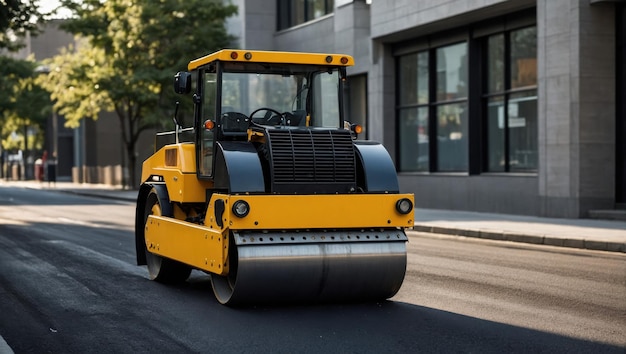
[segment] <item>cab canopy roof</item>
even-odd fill
[[[296,52],[263,51],[247,50],[223,49],[219,51],[191,61],[188,65],[188,70],[193,70],[203,65],[216,61],[243,62],[270,63],[301,64],[343,66],[351,66],[355,64],[352,56],[341,54],[312,53]]]

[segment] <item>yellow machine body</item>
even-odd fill
[[[337,109],[342,103],[341,87],[345,77],[345,67],[353,64],[352,57],[340,54],[301,53],[233,50],[224,50],[189,62],[189,69],[197,75],[193,141],[180,142],[176,128],[176,142],[155,147],[156,152],[143,163],[142,185],[138,194],[135,231],[138,264],[147,264],[151,279],[164,282],[185,281],[192,269],[209,272],[217,300],[228,305],[259,302],[361,300],[390,298],[400,289],[406,268],[405,229],[413,226],[413,194],[400,194],[394,164],[385,149],[378,143],[354,140],[356,136]],[[282,92],[292,90],[282,104],[266,92],[249,90],[258,87],[272,87],[283,84]],[[191,75],[178,73],[175,86],[178,93],[191,93]],[[238,101],[236,94],[244,90],[226,91],[242,82],[249,93]],[[260,108],[249,104],[266,99]],[[264,84],[254,81],[264,77],[270,77]],[[255,116],[259,110],[268,111],[261,117]],[[330,95],[328,89],[339,88]],[[329,97],[331,102],[320,104]],[[241,111],[233,113],[237,105]]]
[[[142,181],[164,182],[166,183],[170,201],[187,203],[206,202],[205,196],[205,191],[212,186],[212,182],[207,180],[199,180],[196,175],[195,156],[194,144],[189,143],[180,143],[166,146],[155,153],[144,162],[142,168]]]
[[[266,238],[274,237],[278,240],[288,230],[320,230],[315,232],[301,232],[322,241],[335,235],[322,230],[331,229],[358,230],[344,234],[344,240],[381,237],[374,232],[370,235],[360,235],[363,229],[398,227],[410,227],[414,224],[412,215],[402,215],[395,211],[395,203],[400,199],[411,195],[386,194],[378,195],[313,195],[291,196],[229,195],[214,194],[209,204],[204,225],[197,225],[167,217],[150,215],[146,227],[146,246],[151,252],[192,265],[196,268],[220,275],[228,274],[227,253],[229,231],[260,231],[267,234]],[[239,200],[248,202],[250,209],[249,214],[242,218],[235,216],[228,206]],[[218,226],[215,216],[215,200],[223,200],[226,207],[221,219],[223,227]],[[169,235],[180,235],[175,238]]]

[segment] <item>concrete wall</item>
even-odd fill
[[[371,49],[370,32],[370,6],[362,2],[354,2],[335,8],[334,16],[334,28],[335,32],[334,36],[335,42],[332,50],[337,53],[345,53],[353,56],[355,60],[355,65],[347,69],[348,75],[365,73],[369,70],[371,57],[370,56]]]
[[[481,212],[495,212],[513,214],[532,215],[537,213],[533,211],[539,210],[539,200],[536,193],[537,187],[537,177],[530,175],[512,177],[503,175],[489,175],[471,176],[448,174],[438,174],[424,175],[417,178],[408,174],[401,174],[399,178],[401,189],[415,193],[415,203],[417,207],[454,210],[467,210]]]
[[[483,20],[534,6],[534,0],[424,0],[417,1],[411,0],[398,0],[396,1],[372,1],[371,8],[372,17],[371,22],[371,35],[373,39],[381,40],[387,42],[396,42],[407,39],[419,37],[432,33]]]
[[[123,167],[128,159],[126,150],[121,134],[119,119],[114,112],[102,112],[97,120],[87,119],[83,121],[81,126],[76,132],[76,147],[83,147],[83,151],[78,151],[74,168],[72,170],[72,181],[79,183],[100,183],[118,185],[130,185],[129,176],[129,171]],[[141,173],[141,168],[143,161],[154,153],[155,129],[143,131],[136,143],[135,150],[136,159],[135,170],[137,180],[134,184],[138,184]]]
[[[238,7],[238,15],[226,20],[226,27],[229,33],[237,37],[233,46],[234,48],[264,50],[270,50],[274,49],[274,34],[276,30],[276,2],[236,0],[231,0],[232,3]]]
[[[309,22],[287,29],[275,33],[274,38],[274,46],[275,50],[314,52],[333,52],[335,40],[335,26],[334,14],[330,14]]]
[[[60,54],[61,48],[73,43],[74,45],[75,41],[73,35],[59,29],[59,26],[63,20],[52,20],[45,25],[45,30],[37,36],[31,38],[29,45],[29,49],[34,55],[36,60],[40,61],[54,56]]]
[[[315,20],[281,31],[277,31],[276,4],[258,1],[232,0],[233,5],[238,6],[239,12],[237,16],[227,20],[228,31],[238,38],[232,46],[245,49],[297,51],[331,53],[345,53],[355,57],[355,66],[348,69],[349,75],[367,72],[370,60],[370,20],[369,5],[359,1],[337,6],[334,12]]]
[[[592,208],[613,208],[615,192],[615,27],[614,4],[602,4],[590,5],[586,0],[539,0],[537,4],[538,30],[539,142],[539,195],[541,199],[541,215],[564,217],[584,217]]]

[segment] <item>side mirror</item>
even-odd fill
[[[179,72],[175,75],[174,80],[174,91],[179,94],[187,94],[191,92],[191,73],[187,72]]]

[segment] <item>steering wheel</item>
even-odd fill
[[[265,110],[271,113],[275,113],[277,116],[281,118],[281,122],[284,122],[285,117],[283,113],[281,113],[278,111],[271,108],[261,107],[252,112],[249,117],[252,120],[253,117],[257,112]],[[272,117],[273,116],[269,116],[269,118],[266,113],[266,115],[264,118],[266,121],[266,123],[270,123],[269,122]]]

